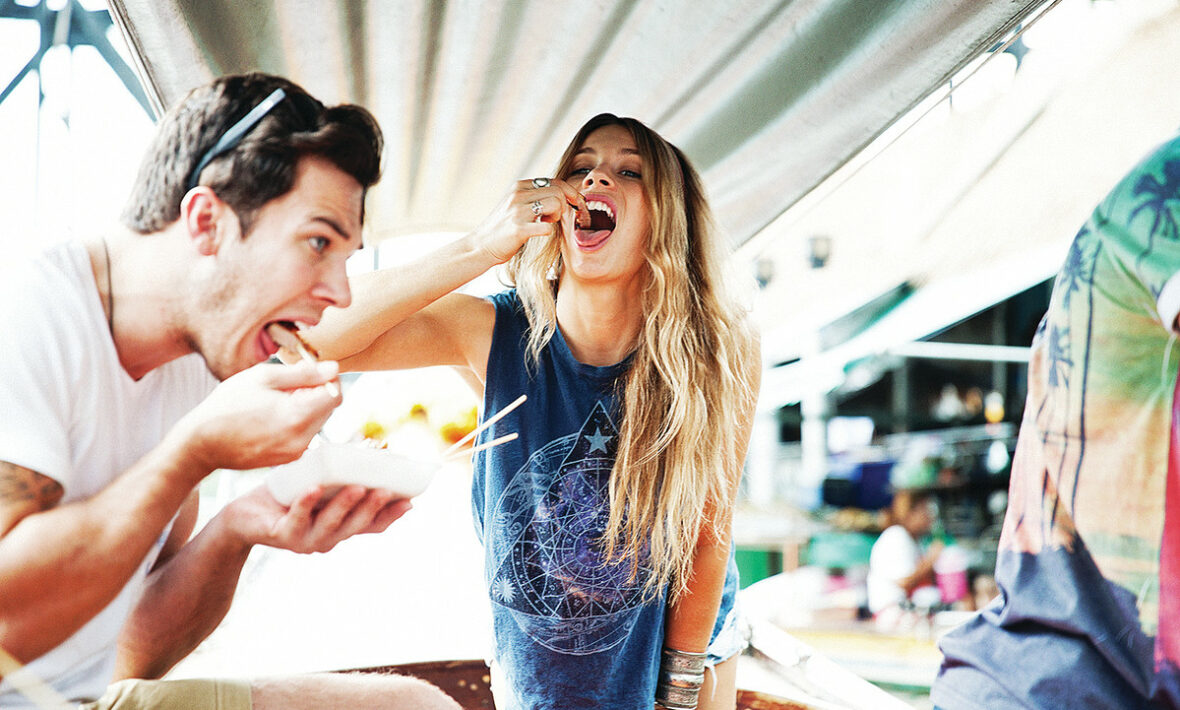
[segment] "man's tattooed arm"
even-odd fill
[[[6,534],[10,530],[23,518],[30,514],[47,510],[57,505],[64,494],[64,490],[59,482],[51,478],[25,468],[0,460],[0,535]]]

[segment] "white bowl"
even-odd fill
[[[296,461],[272,468],[266,479],[269,490],[278,502],[288,506],[301,494],[318,484],[330,489],[355,484],[371,488],[389,490],[405,498],[417,496],[427,488],[442,462],[410,458],[385,449],[379,449],[357,444],[324,443],[314,448],[310,448]]]

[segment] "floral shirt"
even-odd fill
[[[1034,342],[1028,375],[1029,394],[1012,471],[1010,498],[997,558],[996,577],[1001,594],[994,603],[943,640],[944,664],[931,696],[941,708],[1180,708],[1180,484],[1176,462],[1177,315],[1180,305],[1180,135],[1147,157],[1099,204],[1075,238]]]

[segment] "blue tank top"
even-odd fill
[[[511,704],[501,710],[589,707],[628,710],[652,708],[664,626],[665,592],[646,598],[641,590],[649,572],[641,563],[638,577],[632,578],[630,561],[607,564],[599,543],[608,519],[608,484],[619,438],[615,388],[629,361],[606,367],[590,366],[575,360],[558,328],[536,363],[526,362],[527,320],[515,289],[491,296],[497,316],[488,362],[483,412],[486,418],[527,393],[527,402],[480,434],[479,443],[516,431],[519,439],[475,454],[473,487],[473,518],[485,552],[485,578],[492,607],[496,661],[507,681]],[[722,603],[713,633],[716,638],[731,611],[737,587],[737,572],[732,553]]]

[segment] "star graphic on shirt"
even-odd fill
[[[493,583],[493,594],[502,602],[509,604],[513,601],[516,595],[514,586],[510,580],[502,578]]]
[[[612,436],[603,435],[600,428],[596,428],[595,434],[586,437],[590,444],[589,453],[593,453],[596,451],[606,452],[606,445],[609,440],[613,438]]]

